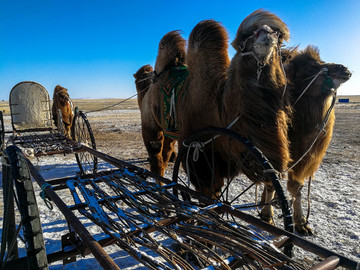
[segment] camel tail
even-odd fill
[[[226,70],[229,64],[228,49],[228,34],[224,27],[219,22],[212,20],[204,20],[196,25],[190,34],[188,42],[188,46],[187,61],[190,73],[192,73],[201,80],[205,79],[207,80],[212,79],[217,80],[226,74]]]

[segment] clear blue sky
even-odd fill
[[[52,96],[54,87],[58,84],[68,88],[72,98],[125,98],[136,93],[132,74],[141,66],[145,64],[155,65],[158,43],[162,36],[172,30],[182,30],[186,40],[193,27],[200,21],[206,19],[214,19],[221,22],[228,29],[231,43],[241,21],[254,10],[263,8],[276,14],[288,25],[291,35],[291,41],[285,45],[298,45],[302,48],[309,44],[319,46],[323,61],[345,64],[353,73],[353,77],[339,89],[339,95],[360,94],[360,0],[286,1],[225,1],[212,0],[200,1],[163,1],[67,0],[0,0],[0,100],[8,100],[10,90],[16,83],[26,80],[36,81],[44,85]],[[228,55],[233,56],[234,51],[230,50]]]

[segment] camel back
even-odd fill
[[[10,105],[12,126],[14,131],[24,131],[47,130],[52,130],[52,119],[50,101],[48,92],[40,83],[29,81],[19,83],[13,87],[10,93],[9,100]]]

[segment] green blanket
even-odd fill
[[[161,122],[163,131],[165,136],[175,139],[179,138],[181,127],[180,127],[177,115],[177,108],[178,104],[181,104],[181,100],[184,95],[186,91],[184,84],[185,80],[188,75],[188,71],[186,66],[181,66],[177,67],[173,67],[169,69],[168,74],[164,79],[161,86],[160,97],[162,102],[161,107]]]

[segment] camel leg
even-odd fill
[[[308,222],[303,214],[301,202],[301,191],[303,187],[304,184],[300,183],[302,182],[297,181],[291,177],[291,174],[289,174],[289,180],[287,186],[288,190],[292,197],[293,203],[293,208],[294,214],[293,216],[295,225],[295,229],[299,234],[306,235],[313,235],[313,232],[311,228],[308,223]]]
[[[148,130],[146,131],[143,127],[143,140],[149,156],[150,167],[150,171],[160,176],[164,176],[165,166],[164,168],[162,153],[163,148],[164,136],[162,131],[152,131]],[[159,184],[163,184],[158,181],[157,182]]]
[[[265,183],[264,191],[262,195],[262,199],[265,205],[262,207],[261,211],[260,216],[262,220],[269,223],[273,225],[274,224],[273,219],[273,208],[271,204],[271,202],[273,199],[275,194],[275,190],[272,184],[267,184]]]
[[[175,145],[176,141],[175,140],[165,136],[164,139],[163,147],[162,151],[162,155],[164,166],[164,168],[166,168],[175,150]]]

